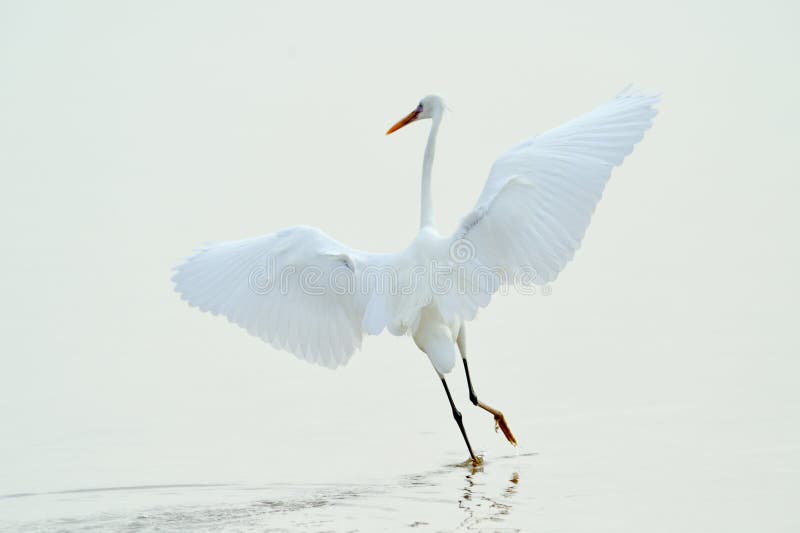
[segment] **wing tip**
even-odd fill
[[[632,99],[640,99],[647,103],[648,108],[661,103],[663,94],[662,92],[655,92],[642,89],[637,87],[632,83],[631,83],[617,93],[613,100]],[[658,111],[654,108],[652,109],[656,112]]]

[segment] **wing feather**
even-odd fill
[[[191,305],[213,314],[221,315],[277,348],[286,350],[307,361],[334,368],[345,363],[361,344],[366,299],[359,293],[368,289],[358,285],[357,270],[362,270],[382,256],[351,249],[314,228],[298,226],[260,237],[206,245],[176,269],[173,279],[176,291]],[[334,290],[330,283],[335,274],[352,276],[350,291]]]
[[[524,141],[499,157],[494,164],[481,195],[473,210],[465,216],[450,240],[466,239],[471,243],[477,263],[502,272],[502,282],[512,283],[522,269],[536,276],[524,278],[535,284],[542,285],[553,281],[573,257],[580,244],[612,170],[624,160],[652,123],[659,97],[627,89],[613,99],[590,112],[543,134]],[[468,310],[461,314],[468,316],[472,312]]]

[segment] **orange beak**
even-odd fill
[[[416,109],[400,120],[391,127],[385,134],[388,135],[396,131],[410,123],[416,120],[418,116],[421,112],[421,106]]]

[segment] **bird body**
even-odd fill
[[[259,237],[204,246],[177,269],[174,279],[176,289],[189,304],[227,318],[258,337],[305,360],[333,368],[345,364],[367,335],[376,335],[386,330],[395,335],[410,335],[419,349],[428,355],[445,388],[455,417],[474,460],[474,456],[443,376],[454,367],[458,347],[468,376],[471,402],[489,411],[511,442],[516,442],[500,412],[478,401],[473,391],[466,360],[465,323],[474,319],[479,309],[488,305],[493,294],[502,286],[521,288],[545,285],[554,281],[579,246],[613,167],[619,165],[650,126],[659,97],[628,89],[591,112],[517,145],[496,159],[476,206],[464,216],[455,233],[441,236],[435,228],[431,192],[432,169],[436,140],[445,107],[441,97],[429,96],[388,131],[387,135],[417,120],[430,119],[432,123],[422,164],[420,228],[410,246],[396,253],[378,254],[352,249],[313,227],[297,226]]]
[[[436,371],[441,374],[449,373],[453,368],[456,358],[455,343],[462,324],[447,323],[435,305],[428,305],[421,309],[418,323],[412,334],[413,339],[418,348],[428,356]]]

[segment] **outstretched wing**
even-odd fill
[[[656,113],[654,107],[660,97],[627,90],[590,112],[545,133],[523,142],[499,157],[494,164],[479,200],[473,210],[466,215],[451,239],[454,243],[462,239],[468,241],[477,263],[500,272],[503,282],[510,283],[514,281],[541,285],[554,280],[577,250],[613,168],[620,164],[642,138]]]
[[[354,250],[338,242],[316,228],[297,226],[264,236],[205,246],[177,268],[173,279],[176,291],[191,305],[212,313],[222,315],[277,348],[286,350],[307,361],[334,368],[345,363],[360,345],[363,335],[362,323],[369,290],[359,286],[360,272],[372,263],[379,262],[383,256]]]

